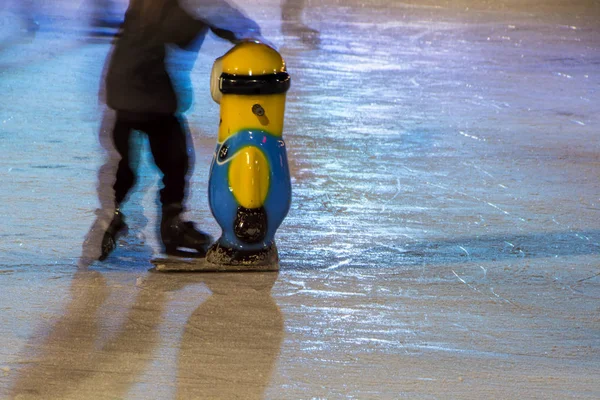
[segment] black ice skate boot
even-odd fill
[[[98,260],[102,261],[106,259],[111,252],[115,249],[118,238],[127,232],[127,227],[124,216],[121,212],[119,208],[117,207],[114,212],[114,216],[103,237],[102,241],[101,250],[101,254]]]
[[[181,204],[171,204],[162,207],[162,218],[160,227],[161,237],[166,254],[184,257],[204,257],[208,248],[212,241],[211,236],[196,229],[193,222],[183,221],[180,215],[183,211]],[[196,250],[193,252],[181,250],[182,248]]]

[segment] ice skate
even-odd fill
[[[282,32],[286,37],[295,38],[305,45],[309,46],[313,48],[317,48],[321,44],[320,33],[319,31],[311,28],[304,24],[300,23],[286,23],[282,28]]]
[[[118,238],[127,232],[127,226],[125,222],[124,216],[118,208],[117,208],[114,213],[113,219],[107,229],[102,239],[101,252],[99,259],[101,261],[105,260],[111,252],[115,250]]]
[[[180,215],[182,211],[182,207],[177,205],[163,207],[163,215],[160,228],[163,245],[166,254],[185,257],[204,257],[208,248],[212,241],[211,236],[196,229],[194,223],[189,221],[183,221]]]

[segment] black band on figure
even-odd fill
[[[224,94],[257,95],[273,94],[286,93],[290,86],[290,75],[286,72],[280,72],[275,74],[250,76],[240,75],[236,75],[225,73],[221,74],[220,81],[220,91]]]

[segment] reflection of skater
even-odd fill
[[[268,386],[280,352],[284,328],[283,316],[271,293],[272,287],[278,277],[278,273],[251,273],[247,274],[230,273],[205,275],[201,278],[213,294],[195,310],[187,322],[182,336],[178,359],[177,390],[175,399],[229,399],[242,398],[246,400],[265,399],[265,391]]]
[[[19,372],[11,390],[11,399],[62,399],[127,398],[127,393],[146,369],[156,347],[161,343],[160,326],[169,288],[155,283],[157,279],[151,276],[147,284],[152,289],[136,291],[135,303],[119,307],[118,312],[123,312],[123,322],[114,332],[114,336],[107,339],[102,333],[103,323],[112,326],[115,313],[106,313],[106,303],[111,295],[119,295],[126,298],[126,285],[116,290],[107,280],[105,276],[96,271],[78,270],[71,281],[70,300],[60,318],[46,331],[47,335],[34,335],[24,355],[31,358]],[[29,349],[37,350],[40,354],[31,354]]]
[[[168,380],[168,390],[177,390],[172,397],[177,399],[242,398],[251,400],[263,398],[279,355],[284,332],[284,320],[271,292],[278,275],[274,273],[199,275],[184,274],[168,275],[151,273],[137,278],[135,286],[122,282],[122,274],[112,275],[81,269],[73,275],[70,285],[69,300],[56,320],[51,322],[46,314],[40,324],[43,329],[33,335],[19,355],[19,365],[11,374],[12,380],[8,399],[58,399],[63,400],[132,398],[131,390],[141,383],[136,392],[143,398],[166,398],[155,393]],[[170,379],[171,363],[155,358],[164,351],[177,350],[177,382]],[[177,304],[198,305],[182,327],[180,317],[187,312]],[[184,289],[204,284],[213,293],[199,292]],[[166,376],[162,378],[153,374],[152,365],[155,361]],[[168,317],[177,314],[176,322]]]
[[[116,180],[113,187],[115,192],[115,209],[113,219],[103,238],[100,260],[104,259],[115,249],[118,236],[126,227],[124,217],[120,209],[135,181],[135,175],[130,165],[130,135],[134,129],[147,134],[155,163],[163,174],[163,187],[159,194],[162,207],[160,233],[165,252],[169,254],[179,254],[180,248],[195,249],[197,255],[203,255],[210,241],[209,235],[195,229],[193,223],[182,220],[189,167],[188,145],[184,118],[178,112],[183,111],[180,106],[180,96],[176,92],[166,67],[167,45],[174,44],[182,48],[190,48],[198,42],[209,27],[214,33],[234,43],[245,38],[260,38],[259,26],[222,0],[201,3],[206,7],[213,5],[219,11],[218,18],[205,20],[192,16],[180,7],[178,0],[131,0],[126,14],[121,36],[117,41],[108,63],[106,79],[106,91],[107,105],[116,111],[116,119],[112,134],[114,145],[121,158],[116,174]]]
[[[303,23],[302,16],[306,2],[306,0],[283,0],[282,9],[282,31],[285,36],[292,36],[296,37],[306,44],[314,46],[318,46],[320,39],[320,35],[318,31],[309,27]]]

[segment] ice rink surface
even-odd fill
[[[160,274],[149,272],[151,259],[161,251],[156,232],[159,176],[146,150],[139,157],[140,179],[125,209],[131,231],[105,263],[93,262],[110,195],[104,188],[115,168],[107,133],[112,116],[98,100],[104,61],[110,49],[110,40],[86,38],[86,1],[45,0],[35,6],[41,30],[33,37],[20,35],[14,4],[6,1],[0,10],[0,338],[0,399],[600,399],[600,2],[596,0],[410,1],[292,1],[293,6],[274,0],[237,1],[258,22],[286,59],[292,79],[284,131],[292,171],[293,207],[276,235],[281,261],[280,273],[232,274]],[[211,64],[231,47],[211,35],[193,64],[194,106],[186,115],[194,138],[195,166],[191,180],[188,216],[217,237],[220,232],[208,209],[207,183],[219,116],[208,89]],[[172,68],[190,68],[192,60],[178,58]]]

